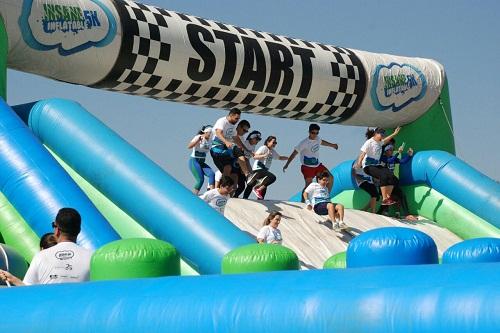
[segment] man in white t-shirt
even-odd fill
[[[241,111],[237,109],[231,109],[228,115],[217,120],[213,127],[212,142],[212,146],[210,150],[210,153],[217,168],[221,171],[223,175],[230,176],[232,168],[233,155],[232,150],[235,145],[234,139],[237,135],[236,130],[236,125],[240,119]]]
[[[21,280],[4,271],[0,271],[0,277],[14,285],[54,284],[59,283],[71,283],[89,281],[90,263],[92,252],[76,244],[76,240],[81,228],[81,216],[74,208],[63,208],[58,211],[55,221],[52,224],[58,244],[42,251],[35,255],[27,272],[23,280]]]
[[[337,150],[338,148],[338,144],[329,142],[319,137],[320,126],[316,124],[311,124],[309,127],[309,136],[300,142],[294,149],[294,150],[289,157],[283,168],[283,172],[285,172],[292,160],[300,153],[301,163],[301,171],[303,175],[305,183],[304,190],[312,182],[313,178],[323,171],[329,171],[319,160],[319,149],[321,145],[333,148]],[[333,184],[333,176],[330,175],[328,186],[329,191],[331,191]]]
[[[234,182],[232,178],[228,176],[223,175],[220,180],[219,187],[212,190],[206,192],[198,197],[207,203],[213,208],[219,212],[224,216],[224,210],[231,193],[234,189]]]

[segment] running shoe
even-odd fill
[[[347,224],[345,224],[342,220],[339,224],[340,231],[341,230],[345,230],[349,228]]]
[[[381,205],[388,206],[396,204],[397,202],[390,198],[386,199],[384,199],[381,204]]]
[[[264,196],[262,192],[259,188],[255,187],[254,187],[252,191],[253,191],[253,192],[256,196],[258,200],[263,200],[264,198]]]
[[[340,232],[341,230],[340,226],[338,222],[334,222],[333,225],[333,230],[336,232]]]

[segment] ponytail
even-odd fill
[[[368,129],[366,130],[365,135],[366,139],[369,139],[373,137],[375,133],[375,129],[366,128]]]

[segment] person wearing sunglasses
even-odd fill
[[[283,168],[283,172],[285,172],[289,165],[296,156],[298,154],[300,154],[301,162],[301,171],[303,175],[305,183],[304,189],[302,191],[309,186],[314,178],[321,173],[329,170],[319,161],[319,150],[320,146],[325,146],[333,148],[337,150],[338,148],[338,144],[329,142],[323,139],[319,136],[320,126],[316,124],[311,124],[309,127],[309,133],[308,137],[301,141],[294,149],[294,150],[288,158]],[[330,173],[330,178],[328,184],[328,189],[330,193],[333,185],[333,177]],[[302,201],[303,199],[303,195],[301,195]]]
[[[19,279],[8,272],[0,270],[0,278],[7,281],[13,285],[58,284],[56,283],[71,283],[88,281],[90,274],[90,263],[92,252],[76,244],[77,237],[81,229],[81,217],[77,210],[73,208],[62,208],[58,212],[52,226],[54,230],[54,235],[57,240],[57,244],[41,251],[34,256],[29,268],[23,280]]]

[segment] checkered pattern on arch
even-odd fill
[[[145,5],[131,1],[117,0],[115,2],[122,24],[123,33],[120,54],[111,72],[101,81],[93,85],[94,87],[136,95],[146,96],[161,100],[168,100],[222,109],[238,108],[245,112],[326,123],[337,123],[346,120],[356,112],[364,96],[366,88],[366,76],[364,68],[358,57],[348,49],[306,41],[238,27]],[[232,87],[207,85],[171,77],[165,69],[170,57],[171,49],[165,38],[169,33],[169,24],[179,20],[195,23],[214,30],[219,30],[273,42],[280,42],[294,46],[331,53],[331,64],[332,86],[328,95],[323,101],[311,101],[304,99],[250,91]]]

